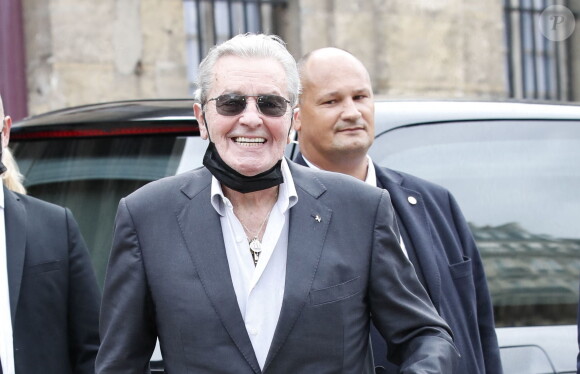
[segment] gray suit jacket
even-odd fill
[[[398,244],[388,192],[367,186],[348,176],[312,170],[290,163],[299,201],[290,211],[287,269],[284,298],[280,317],[263,372],[259,367],[238,306],[228,267],[219,218],[210,202],[211,173],[204,168],[151,183],[120,201],[116,220],[114,240],[105,283],[101,320],[102,345],[97,358],[97,373],[143,373],[158,336],[167,373],[305,373],[364,373],[371,315],[377,327],[394,349],[389,352],[393,361],[401,364],[402,373],[451,373],[458,358],[447,325],[438,315]]]
[[[69,210],[31,197],[14,193],[5,188],[5,222],[8,277],[13,336],[15,369],[16,373],[77,374],[94,374],[95,359],[99,345],[98,324],[100,293],[87,249],[76,222]]]
[[[378,185],[389,192],[410,260],[437,310],[453,330],[455,344],[462,357],[458,368],[459,373],[480,374],[499,374],[503,372],[495,329],[492,304],[481,258],[473,237],[460,209],[451,193],[442,187],[408,174],[375,165]],[[375,364],[385,367],[384,373],[398,373],[399,368],[386,361],[387,346],[375,330],[371,329]],[[294,161],[302,165],[307,165],[302,155],[298,154]],[[415,198],[414,204],[409,203],[409,197]]]

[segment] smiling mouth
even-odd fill
[[[235,137],[237,138],[233,138],[234,142],[241,145],[248,146],[255,146],[263,144],[266,142],[266,138],[257,138],[239,137]]]

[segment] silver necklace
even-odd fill
[[[268,219],[273,208],[273,205],[269,212],[263,221],[255,235],[250,239],[248,239],[249,243],[249,246],[255,266],[257,265],[262,248],[262,243],[259,237],[260,232],[261,232],[264,225]],[[251,231],[245,226],[240,219],[240,222],[247,233],[251,234]]]

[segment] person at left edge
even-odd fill
[[[198,102],[193,106],[203,139],[210,139],[202,168],[148,184],[120,201],[116,219],[113,245],[106,276],[101,317],[102,344],[97,357],[98,374],[144,373],[158,337],[166,373],[227,374],[270,373],[274,374],[371,373],[369,349],[370,318],[390,344],[392,359],[401,365],[401,373],[452,373],[459,357],[446,324],[436,312],[411,265],[402,254],[388,194],[348,176],[311,170],[283,159],[300,85],[296,63],[279,38],[267,35],[241,34],[213,48],[200,65]]]
[[[95,373],[94,364],[99,345],[98,324],[100,292],[87,248],[70,210],[25,195],[13,192],[4,186],[0,191],[0,358],[3,374],[86,374]],[[0,97],[0,117],[2,121],[2,149],[7,149],[10,134],[11,120],[9,116],[5,117]],[[4,165],[0,165],[3,174],[6,170]]]

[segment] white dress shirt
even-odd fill
[[[5,205],[4,196],[4,191],[0,184],[0,359],[2,364],[3,374],[14,374],[13,339],[8,281],[7,258],[5,223],[5,216],[4,209]]]
[[[372,160],[368,154],[367,155],[368,165],[367,172],[365,180],[365,183],[377,187],[377,182],[376,171]],[[408,259],[408,254],[403,241],[402,236],[400,236],[399,241],[402,251]],[[308,166],[313,169],[320,170],[320,168],[315,165],[308,160],[303,154],[302,156]]]
[[[284,181],[279,187],[278,198],[268,218],[264,235],[262,241],[262,250],[257,265],[254,264],[248,241],[243,227],[234,213],[232,203],[223,193],[220,183],[216,178],[212,176],[211,195],[211,202],[214,208],[219,214],[230,272],[239,307],[250,339],[260,367],[263,369],[280,315],[284,292],[287,254],[289,219],[289,209],[296,204],[298,199],[292,177],[285,159],[283,159],[281,168]]]

